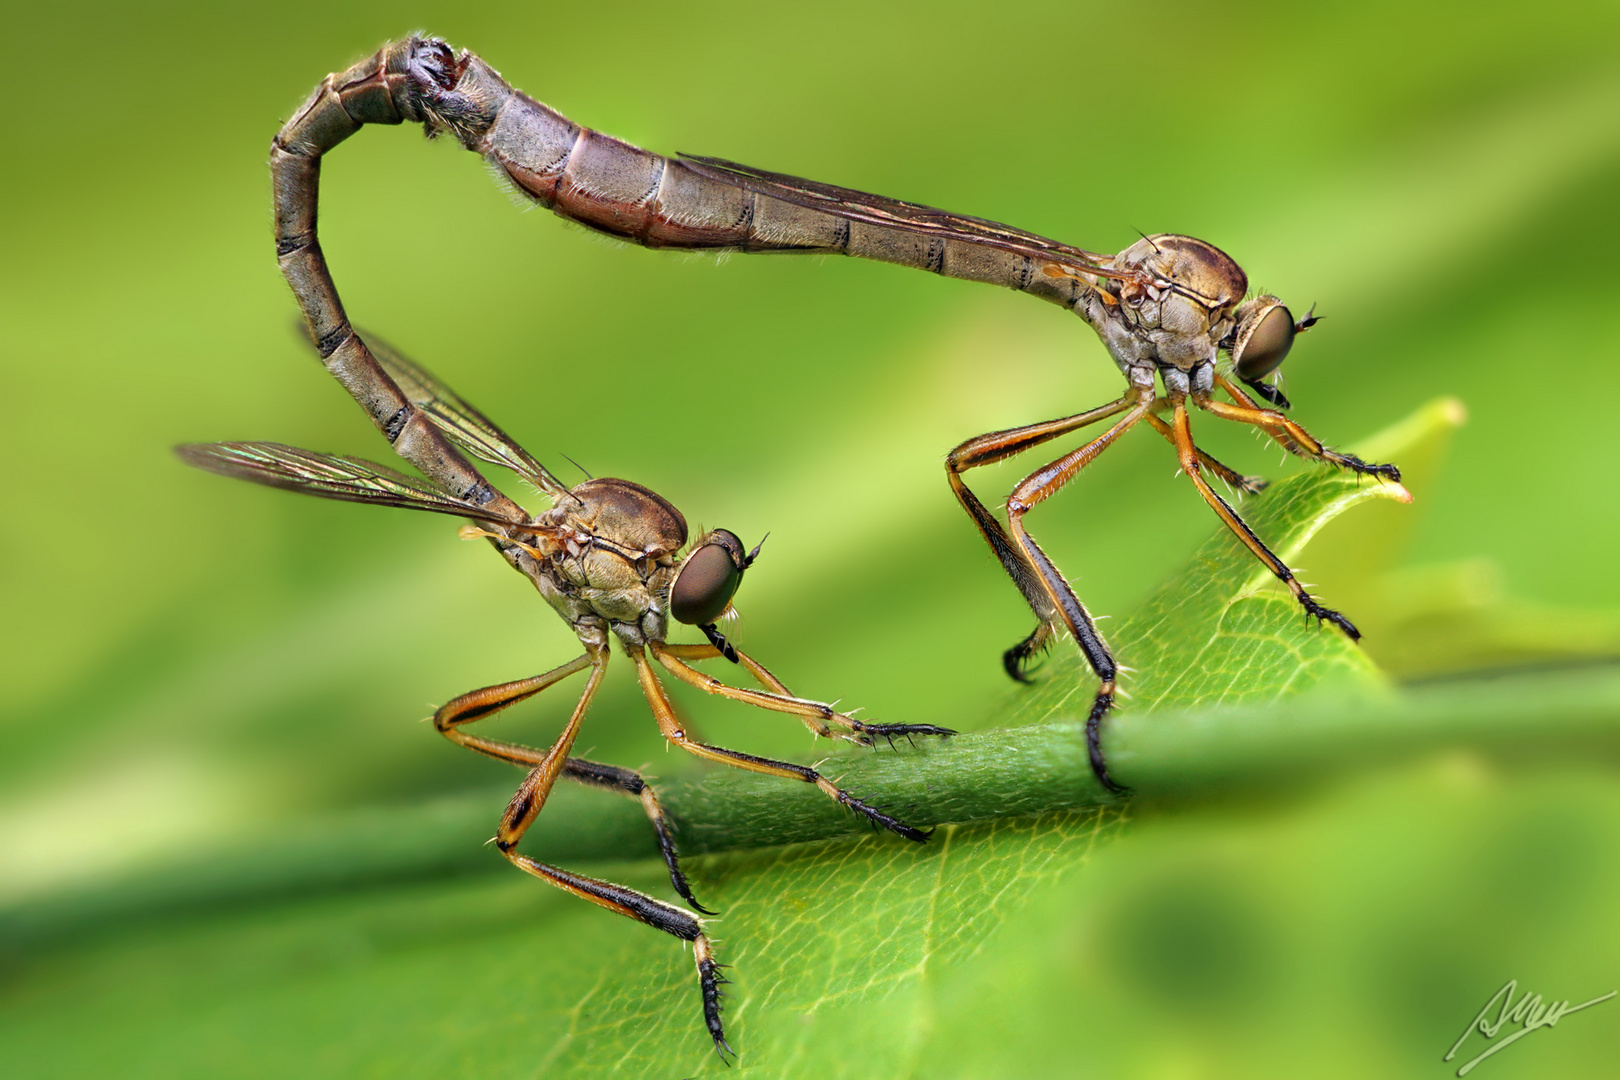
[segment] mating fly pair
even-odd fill
[[[531,770],[503,816],[496,839],[509,860],[555,886],[694,942],[708,1030],[724,1052],[714,960],[698,916],[633,891],[540,864],[513,850],[559,776],[638,796],[653,819],[677,893],[694,905],[655,795],[634,772],[568,757],[585,710],[602,677],[610,636],[620,640],[664,735],[695,755],[812,784],[874,822],[916,841],[925,835],[840,790],[813,770],[696,743],[682,730],[648,660],[706,691],[801,717],[812,730],[869,744],[876,735],[950,733],[930,725],[869,725],[792,694],[764,668],[729,645],[713,627],[752,557],[731,533],[710,532],[681,559],[685,520],[658,495],[626,481],[594,480],[568,490],[478,413],[420,370],[385,352],[369,350],[349,325],[315,236],[321,157],[365,124],[422,123],[430,135],[447,133],[483,156],[529,198],[592,229],[651,248],[841,253],[1025,291],[1078,313],[1097,333],[1129,384],[1119,399],[1084,413],[971,438],[947,456],[949,485],[1035,614],[1036,628],[1002,658],[1015,679],[1060,628],[1069,630],[1100,681],[1086,724],[1091,766],[1101,783],[1117,791],[1102,752],[1099,726],[1115,700],[1117,665],[1087,610],[1023,524],[1026,516],[1133,426],[1145,421],[1173,445],[1183,470],[1228,528],[1290,589],[1307,614],[1358,637],[1350,621],[1319,604],[1208,483],[1208,473],[1247,493],[1264,486],[1209,457],[1193,442],[1188,406],[1256,427],[1297,456],[1394,480],[1399,470],[1332,451],[1285,415],[1287,399],[1266,381],[1314,318],[1295,319],[1274,296],[1247,298],[1247,276],[1231,258],[1205,241],[1175,234],[1146,237],[1114,256],[1093,253],[996,223],[708,158],[658,156],[577,124],[515,90],[478,57],[433,39],[409,38],[326,80],[272,142],[277,253],[323,361],[426,483],[365,462],[266,444],[223,444],[182,449],[189,461],[214,471],[325,496],[467,516],[516,569],[528,576],[582,639],[585,655],[546,674],[466,694],[438,710],[437,727],[457,743]],[[557,743],[544,752],[473,737],[461,727],[589,668],[587,687]],[[966,485],[962,475],[1107,419],[1104,433],[1029,475],[1009,495],[1005,526]],[[552,509],[532,518],[490,485],[457,448],[517,471],[554,498]],[[733,658],[769,689],[763,692],[729,687],[691,669],[689,660]],[[704,628],[710,645],[671,645],[665,640],[668,615]]]
[[[280,205],[315,184],[320,154],[366,123],[421,122],[430,135],[448,133],[485,158],[522,193],[566,218],[598,231],[652,248],[836,253],[874,259],[1024,291],[1074,311],[1096,331],[1129,384],[1119,399],[1083,413],[972,438],[950,452],[946,467],[951,488],[1037,617],[1035,629],[1002,657],[1008,674],[1023,681],[1029,663],[1060,627],[1068,629],[1100,681],[1086,724],[1091,765],[1100,782],[1118,792],[1101,750],[1100,723],[1115,701],[1117,664],[1084,605],[1023,524],[1028,511],[1054,494],[1131,427],[1145,421],[1173,444],[1182,470],[1226,526],[1293,594],[1306,614],[1359,638],[1349,619],[1319,604],[1209,484],[1206,472],[1247,493],[1265,486],[1209,457],[1193,441],[1187,404],[1227,420],[1253,425],[1297,456],[1396,481],[1399,470],[1331,450],[1287,416],[1288,400],[1264,379],[1280,366],[1297,335],[1317,321],[1309,315],[1297,322],[1275,296],[1247,298],[1248,277],[1233,259],[1208,242],[1181,235],[1148,236],[1111,257],[996,223],[706,157],[656,155],[575,123],[512,88],[479,57],[434,39],[412,38],[328,79],[272,149],[280,222],[294,227],[282,234],[283,265],[296,291],[305,286],[299,246],[313,235],[313,225]],[[1106,432],[1027,476],[1009,495],[1004,527],[967,486],[961,475],[1110,418]],[[344,326],[313,324],[334,364],[341,369]]]

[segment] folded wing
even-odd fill
[[[443,434],[467,453],[479,459],[511,470],[553,498],[568,495],[568,488],[526,450],[478,410],[432,374],[369,334],[365,336],[373,355],[412,403],[418,407]]]
[[[391,506],[458,516],[505,526],[521,524],[523,520],[495,515],[483,506],[445,493],[427,481],[361,458],[320,453],[272,442],[231,442],[177,446],[176,454],[188,464],[217,474],[335,500]]]

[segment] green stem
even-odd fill
[[[1230,790],[1270,791],[1447,747],[1466,748],[1519,760],[1529,757],[1584,758],[1613,751],[1620,733],[1620,671],[1608,667],[1437,684],[1372,701],[1313,696],[1263,706],[1115,716],[1105,741],[1116,776],[1133,787],[1138,802],[1177,801]],[[265,901],[286,896],[494,867],[500,859],[484,846],[508,792],[461,796],[407,808],[369,810],[311,824],[85,890],[52,893],[0,912],[0,941],[16,947],[129,916]],[[1093,779],[1087,762],[1081,717],[957,736],[947,742],[844,754],[830,758],[823,770],[846,788],[919,826],[1081,808],[1114,801]],[[717,769],[695,780],[663,786],[664,803],[679,824],[681,848],[689,855],[823,839],[867,831],[866,825],[806,785]],[[557,791],[523,846],[534,857],[564,863],[655,857],[652,833],[638,803],[567,787]]]

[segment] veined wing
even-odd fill
[[[406,358],[382,341],[367,334],[366,340],[373,355],[408,398],[452,441],[474,457],[511,470],[553,497],[568,494],[568,488],[505,432],[431,373]]]
[[[176,447],[176,452],[187,464],[226,476],[331,499],[408,508],[469,518],[509,527],[522,522],[492,514],[488,509],[441,491],[426,480],[412,477],[365,459],[320,453],[270,442],[233,442],[209,444],[189,444]]]
[[[839,217],[977,244],[1064,264],[1088,274],[1109,278],[1124,276],[1105,267],[1110,258],[981,218],[954,214],[934,208],[759,169],[718,158],[680,154],[678,160],[702,176]]]

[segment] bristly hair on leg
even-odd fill
[[[701,935],[693,941],[695,960],[699,975],[705,1022],[717,1055],[728,1067],[738,1057],[725,1038],[722,1021],[723,987],[731,982],[719,973],[723,966],[713,959],[708,940]]]

